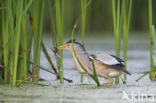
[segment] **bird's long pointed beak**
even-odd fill
[[[68,44],[62,44],[64,45],[60,45],[58,48],[59,50],[63,50],[68,48]]]

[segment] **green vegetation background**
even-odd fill
[[[86,27],[86,33],[109,32],[113,32],[113,27],[112,8],[112,0],[92,0],[92,2],[88,8],[87,8]],[[134,0],[133,3],[132,11],[131,24],[131,29],[130,31],[138,32],[141,31],[147,31],[148,33],[148,0]],[[65,0],[64,11],[64,34],[69,35],[67,34],[71,35],[71,32],[74,24],[78,18],[81,14],[81,4],[80,0]],[[43,27],[44,32],[48,33],[51,31],[50,20],[48,5],[49,4],[45,4],[45,11],[44,28]],[[156,0],[153,0],[153,24],[156,24]],[[55,7],[53,7],[53,12],[55,11]],[[48,3],[47,1],[46,3]]]

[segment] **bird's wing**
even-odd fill
[[[124,64],[121,63],[124,62],[123,60],[117,57],[103,53],[101,54],[96,54],[90,55],[90,59],[92,59],[97,61],[110,67],[124,72],[130,75],[130,73],[126,70],[123,68],[125,67]]]
[[[103,53],[101,54],[94,54],[90,56],[90,58],[94,58],[93,59],[98,61],[104,64],[109,65],[113,65],[120,64],[120,61],[114,57],[110,55]]]
[[[119,61],[119,62],[123,62],[125,61],[116,56],[112,55],[110,55]]]

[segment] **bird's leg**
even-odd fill
[[[104,85],[110,84],[112,87],[114,83],[114,80],[111,78],[105,78],[107,81],[107,83],[100,84],[102,85],[100,86],[106,86]]]
[[[126,81],[120,76],[121,81],[122,79],[123,84],[126,84]]]
[[[90,78],[89,76],[88,78],[88,82],[91,83]]]

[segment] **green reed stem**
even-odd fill
[[[81,0],[81,18],[82,24],[81,22],[82,34],[82,44],[85,45],[85,28],[86,16],[87,4],[87,0]]]
[[[115,0],[112,0],[112,6],[113,20],[114,29],[115,41],[115,46],[116,56],[119,57],[120,57],[120,45],[121,39],[121,35],[120,31],[121,33],[121,29],[120,20],[121,22],[120,13],[120,3],[121,5],[120,0],[118,0],[117,6],[117,10],[116,9],[116,5],[115,7],[116,3]],[[119,77],[116,77],[116,81],[114,82],[119,83]],[[116,12],[116,10],[117,11],[117,15]]]
[[[81,24],[81,28],[82,32],[81,31],[82,35],[82,37],[81,35],[82,39],[82,44],[85,45],[85,28],[86,14],[87,4],[87,0],[81,0],[81,22],[82,20]],[[81,74],[81,78],[80,81],[83,82],[83,74]]]
[[[6,67],[4,71],[4,79],[7,84],[9,81],[9,57],[8,59],[9,53],[9,46],[6,47],[5,46],[7,44],[9,40],[8,27],[9,20],[9,16],[7,16],[5,24],[4,23],[5,18],[4,20],[5,17],[4,14],[5,16],[4,10],[2,10],[2,29],[3,35],[6,35],[4,36],[3,37],[3,49],[4,47],[6,48],[4,49],[3,50],[4,54],[4,64]],[[10,2],[9,1],[7,5],[8,9],[8,13],[10,8],[10,7],[9,3],[12,3]],[[3,0],[3,5],[6,4],[5,0],[4,2]]]
[[[38,25],[39,21],[39,1],[38,0],[34,0],[34,20],[33,18],[34,22],[34,31],[33,29],[34,33],[34,58],[33,57],[34,61],[33,61],[35,65],[39,64],[39,54],[40,54],[38,50],[38,47],[36,46],[35,45],[39,45],[40,40],[38,43],[39,33],[38,34],[39,27],[39,23]],[[33,66],[33,75],[39,75],[39,72],[38,68]],[[37,79],[38,78],[34,78],[33,76],[33,81],[36,81]]]
[[[63,43],[63,18],[64,14],[63,16],[64,12],[64,0],[55,0],[56,6],[56,19],[57,33],[58,46],[62,45]],[[63,83],[64,82],[63,75],[63,58],[58,58],[59,71],[60,75],[60,83]],[[59,51],[62,56],[63,54],[62,50],[61,49],[60,51]]]
[[[117,25],[116,32],[115,37],[116,35],[115,39],[116,37],[116,47],[115,45],[116,49],[116,56],[119,57],[120,57],[120,36],[121,38],[120,29],[120,0],[118,0],[117,14]]]
[[[57,41],[58,43],[57,38],[57,36],[55,24],[55,21],[53,13],[51,4],[50,0],[48,0],[48,4],[50,17],[52,28],[53,34],[53,38],[52,38],[54,42],[52,42],[56,44],[52,45],[57,47],[58,45]]]
[[[27,12],[31,5],[33,1],[34,0],[30,0],[29,2],[25,0],[23,3],[24,5],[23,9],[24,8],[22,15],[22,30],[21,34],[22,32],[21,38],[20,45],[21,43],[20,54],[20,55],[24,58],[20,59],[19,60],[18,66],[19,64],[18,71],[19,71],[18,74],[19,77],[18,80],[21,80],[27,77],[28,76],[27,61],[27,51],[28,53],[27,46],[28,42],[27,41]]]
[[[34,0],[34,20],[33,18],[34,22],[34,63],[35,65],[39,65],[40,63],[40,53],[41,49],[42,33],[43,18],[44,12],[44,2],[46,1],[42,0]],[[39,71],[38,67],[33,67],[33,75],[39,75]],[[34,81],[38,80],[38,78],[34,77],[33,80]]]
[[[0,28],[0,64],[1,66],[3,59],[2,61],[3,57],[2,59],[3,49],[3,40],[2,27],[2,17],[3,13],[2,15],[2,10],[0,10],[0,23],[1,21]],[[2,80],[3,72],[3,71],[0,66],[0,82]],[[2,0],[0,2],[0,8],[4,7],[3,6],[3,4]]]
[[[27,49],[27,41],[26,43],[27,39],[27,31],[26,30],[27,26],[26,28],[27,24],[26,25],[27,20],[26,15],[24,15],[22,22],[22,38],[21,36],[22,40],[21,43],[21,47],[22,51],[21,49],[21,54],[23,57],[23,59],[21,63],[22,63],[22,65],[23,71],[19,74],[22,74],[23,75],[21,79],[19,80],[26,78],[28,73],[27,68],[27,51],[26,53]],[[26,3],[28,2],[24,1],[24,7],[28,4]]]
[[[152,57],[154,48],[154,44],[152,30],[152,0],[148,0],[148,4],[149,16],[149,27],[150,41],[150,70],[153,71],[154,70],[154,66],[153,68],[154,64]],[[152,81],[154,78],[154,72],[150,72],[150,75],[149,76]]]
[[[113,19],[114,32],[116,33],[116,13],[115,0],[112,0],[112,7]]]
[[[27,49],[28,45],[31,49],[32,43],[32,38],[31,41],[28,34],[27,36],[27,12],[29,9],[33,1],[34,0],[28,0],[30,1],[24,0],[17,1],[15,0],[2,0],[0,3],[1,5],[1,3],[6,6],[7,9],[2,10],[0,16],[2,21],[1,26],[2,24],[2,30],[0,29],[1,30],[3,34],[1,39],[0,37],[0,45],[3,38],[2,47],[3,53],[1,54],[0,55],[3,55],[4,59],[3,61],[5,66],[4,73],[4,79],[6,83],[11,83],[12,85],[16,85],[16,81],[20,79],[21,80],[27,77],[28,76],[27,61]],[[41,32],[42,25],[43,25],[41,19],[43,19],[43,14],[39,16],[38,17],[42,18],[38,21],[41,21],[39,24],[40,26],[41,24],[41,28],[38,28],[38,31]],[[18,58],[19,54],[20,55],[23,57],[22,59]],[[38,10],[42,13],[43,13],[42,9]],[[43,8],[43,6],[40,6],[40,8]],[[1,58],[3,56],[0,56],[0,60]],[[42,5],[44,4],[40,2]],[[1,37],[1,33],[0,31],[0,35]],[[36,39],[39,40],[41,39]],[[38,46],[40,45],[35,45]]]
[[[16,11],[17,11],[16,16],[17,20],[16,18],[16,32],[14,44],[13,61],[14,59],[13,63],[14,61],[13,66],[13,79],[12,82],[13,80],[12,84],[15,85],[16,85],[17,70],[18,58],[19,44],[20,37],[21,31],[21,27],[22,17],[21,19],[22,15],[21,15],[23,11],[23,0],[21,0],[17,2]]]
[[[31,52],[32,48],[33,37],[32,33],[33,35],[33,31],[32,28],[33,30],[32,21],[34,20],[30,21],[30,18],[32,18],[30,12],[29,13],[29,17],[28,21],[32,23],[26,25],[30,26],[26,29],[28,29],[27,36],[27,50],[26,48],[27,56],[27,60],[31,61],[29,60],[31,60],[31,56],[32,50]],[[30,71],[31,67],[30,63],[28,61],[27,63],[27,68],[28,70],[26,71]]]
[[[156,55],[154,54],[152,54],[153,66],[153,70],[149,70],[151,71],[145,73],[136,80],[137,82],[147,75],[148,73],[149,75],[150,76],[151,76],[150,79],[152,80],[156,80]],[[155,42],[156,38],[155,27],[156,26],[152,25],[152,41]],[[151,74],[154,76],[152,78]],[[154,44],[153,45],[156,47]],[[154,52],[154,51],[153,50],[153,52]]]
[[[93,69],[93,80],[96,82],[97,86],[100,86],[100,83],[97,76],[95,65],[93,60],[91,60]]]
[[[81,38],[81,42],[85,47],[85,31],[86,19],[87,7],[90,5],[91,1],[92,0],[89,0],[87,3],[87,0],[81,0],[81,34],[82,32]],[[81,74],[81,77],[80,82],[83,82],[83,74]]]
[[[126,12],[126,4],[125,0],[123,0],[124,10],[124,19],[123,30],[124,28],[123,32],[124,30],[123,35],[123,43],[124,57],[124,61],[125,69],[127,69],[127,49],[128,39],[128,35],[127,24],[127,20],[126,15],[127,17]],[[124,79],[126,79],[126,75],[124,75]],[[132,1],[133,0],[131,0],[131,1]]]
[[[152,77],[154,78],[151,80],[156,80],[156,53],[155,55],[154,51],[156,48],[156,38],[155,27],[156,26],[152,25],[152,38],[153,44],[151,45],[155,46],[153,48],[152,61],[153,59],[153,71],[152,71],[154,76]]]
[[[128,20],[127,17],[127,13],[126,15],[127,9],[126,3],[127,5],[127,0],[123,0],[122,4],[122,8],[120,4],[122,3],[120,2],[122,1],[118,0],[117,5],[117,9],[115,5],[117,4],[116,3],[115,0],[112,0],[112,5],[113,21],[114,28],[115,42],[115,46],[116,56],[119,57],[120,57],[120,47],[121,39],[122,25],[123,23],[124,39],[123,47],[124,49],[124,53],[125,67],[127,67],[127,51],[128,41],[128,37],[130,22],[131,14],[132,4],[132,0],[130,0],[128,4],[129,4],[128,13]],[[119,83],[119,77],[116,77],[116,81],[114,82]],[[126,75],[124,76],[125,78],[126,80]],[[120,9],[121,7],[121,11]],[[117,11],[117,15],[116,13]]]
[[[128,2],[129,6],[128,10],[126,8],[127,8],[127,4],[126,6],[127,2],[127,0],[125,0],[123,1],[124,7],[124,22],[123,26],[124,24],[123,29],[124,29],[123,32],[124,30],[123,37],[123,41],[124,41],[123,45],[123,49],[124,53],[123,51],[124,55],[124,61],[125,69],[127,69],[127,56],[128,42],[128,36],[129,32],[130,20],[131,16],[132,2],[134,0],[131,0]],[[127,78],[125,73],[124,78],[125,80]],[[127,10],[128,12],[128,14],[127,16]],[[126,17],[128,16],[128,18]]]

